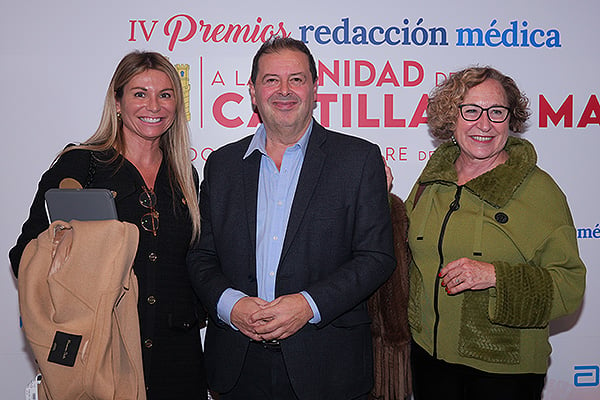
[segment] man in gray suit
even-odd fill
[[[272,399],[329,400],[366,399],[373,382],[370,325],[366,300],[390,275],[395,266],[384,166],[377,146],[364,140],[327,130],[311,118],[317,95],[317,73],[314,60],[304,43],[290,38],[273,38],[263,44],[254,58],[250,86],[251,100],[263,123],[255,134],[214,151],[206,161],[200,196],[202,222],[200,242],[189,252],[188,261],[192,282],[210,316],[205,343],[205,354],[209,387],[220,394],[220,399]]]

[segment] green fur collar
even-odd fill
[[[505,148],[509,155],[508,161],[466,183],[465,187],[485,201],[498,208],[505,206],[525,178],[535,167],[537,160],[537,156],[532,144],[524,139],[509,136]],[[457,175],[454,164],[460,152],[459,147],[449,142],[445,142],[438,147],[427,164],[420,177],[418,182],[425,185],[437,182],[457,183]]]

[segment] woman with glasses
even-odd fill
[[[108,89],[98,130],[82,144],[65,148],[52,166],[42,177],[27,220],[14,248],[10,252],[11,266],[17,276],[20,258],[27,243],[49,227],[44,204],[44,194],[49,189],[61,186],[74,179],[83,187],[110,189],[114,195],[119,219],[138,225],[139,243],[133,267],[139,286],[138,312],[139,316],[144,374],[148,399],[207,399],[207,393],[199,328],[205,319],[190,284],[186,266],[186,257],[189,245],[199,236],[200,220],[197,196],[198,177],[190,158],[190,141],[184,107],[183,92],[177,71],[163,55],[150,52],[134,52],[125,56],[118,65]]]
[[[531,143],[509,134],[522,132],[529,116],[528,101],[512,79],[491,68],[469,68],[454,74],[432,92],[427,109],[428,125],[433,136],[444,141],[431,157],[406,201],[410,222],[408,244],[411,250],[409,319],[413,341],[411,352],[415,399],[541,399],[550,351],[548,324],[550,320],[574,312],[582,301],[585,283],[585,267],[579,256],[575,230],[565,195],[549,175],[536,166],[537,156]]]

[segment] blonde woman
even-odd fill
[[[205,318],[189,282],[185,261],[189,246],[199,236],[200,220],[197,196],[198,177],[189,157],[189,134],[185,117],[181,84],[176,70],[164,56],[150,52],[132,52],[121,60],[110,82],[99,127],[92,137],[80,145],[68,147],[62,151],[53,165],[42,177],[27,220],[14,248],[10,252],[11,264],[16,277],[22,252],[27,243],[48,227],[43,196],[48,189],[58,187],[65,178],[75,179],[84,187],[109,189],[114,192],[119,219],[137,225],[139,230],[139,244],[133,268],[140,284],[138,307],[145,379],[148,399],[207,399],[207,394],[199,329]]]

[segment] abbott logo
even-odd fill
[[[588,366],[574,366],[574,371],[581,371],[574,374],[574,385],[577,387],[594,387],[600,385],[600,366],[596,365],[590,365]]]

